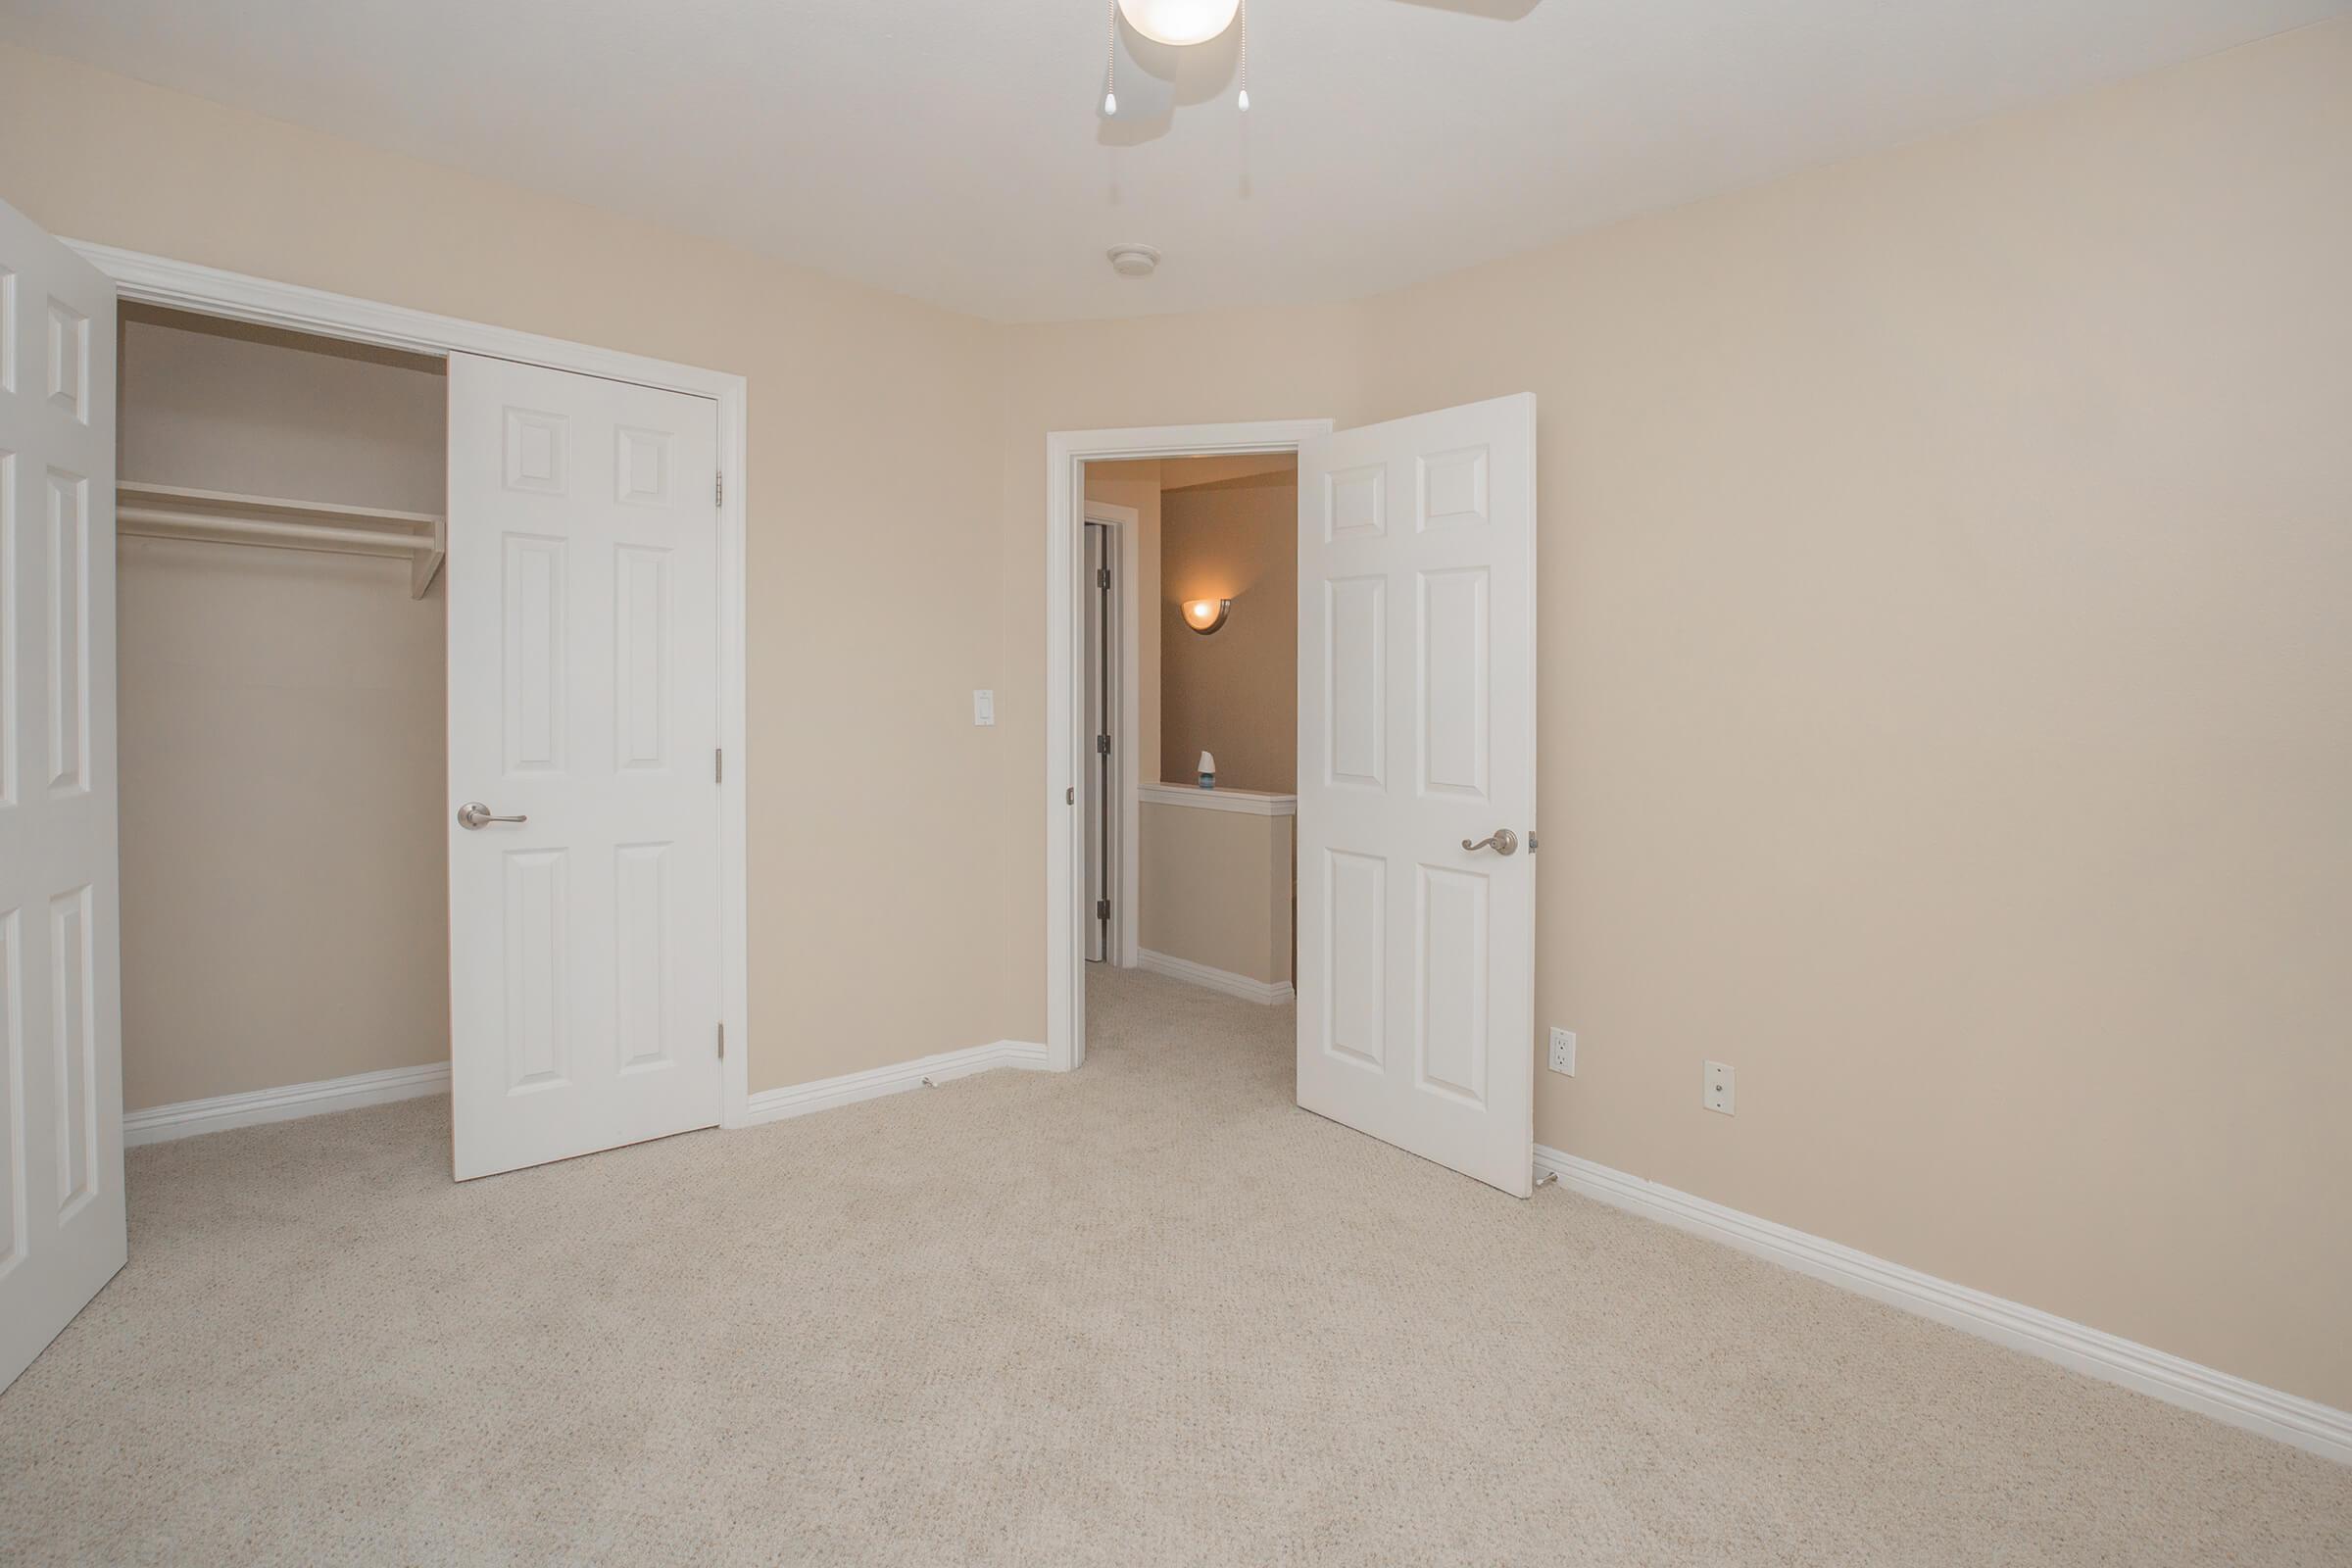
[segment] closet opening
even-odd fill
[[[120,315],[117,592],[123,1102],[129,1143],[174,1134],[142,1124],[140,1112],[339,1080],[339,1106],[445,1088],[450,1054],[446,645],[447,363],[439,358],[126,302]],[[276,1119],[268,1103],[245,1120]]]
[[[56,1114],[19,1118],[19,1166],[57,1174],[0,1293],[0,1384],[28,1362],[128,1255],[125,1148],[430,1096],[449,1110],[321,1128],[370,1169],[417,1156],[465,1180],[791,1111],[753,1104],[747,946],[744,577],[747,409],[744,377],[45,234],[0,203],[1,295],[47,299],[0,409],[0,790],[11,806],[0,926],[8,1000],[44,1038],[25,1092]]]

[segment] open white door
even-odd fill
[[[721,1109],[717,416],[710,400],[462,353],[449,360],[448,640],[453,1102],[456,1175],[462,1180],[716,1124]]]
[[[0,1386],[12,1381],[126,1261],[120,1037],[115,616],[116,298],[108,279],[15,211],[0,204]]]
[[[1536,400],[1525,394],[1311,438],[1299,452],[1298,1093],[1299,1105],[1521,1197],[1531,1193],[1536,790],[1535,707]]]

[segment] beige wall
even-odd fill
[[[1145,802],[1140,809],[1139,938],[1141,948],[1268,983],[1291,979],[1294,847],[1296,819]]]
[[[440,586],[414,600],[406,562],[125,537],[118,553],[124,1107],[129,1109],[446,1059],[448,1048],[446,845],[440,808],[445,759],[444,618]],[[132,309],[122,313],[120,471],[147,482],[418,511],[443,509],[446,387],[437,362],[208,323]]]
[[[1220,786],[1278,794],[1292,793],[1296,778],[1297,514],[1296,459],[1241,477],[1200,479],[1192,465],[1222,460],[1182,460],[1165,465],[1160,525],[1161,590],[1158,619],[1162,653],[1159,720],[1163,780],[1196,783],[1200,752],[1214,755]],[[1199,598],[1233,598],[1227,623],[1204,636],[1184,621],[1182,603]]]
[[[1524,389],[1541,397],[1543,878],[1537,1016],[1580,1030],[1581,1075],[1538,1074],[1538,1135],[1544,1143],[2302,1395],[2352,1406],[2352,1348],[2337,1319],[2352,1291],[2352,1148],[2338,1117],[2352,1098],[2352,24],[2331,24],[1932,141],[1694,206],[1355,307],[1041,328],[1011,338],[1004,398],[1006,625],[1041,622],[1042,438],[1054,428],[1328,415],[1347,424]],[[1012,884],[1004,967],[1020,991],[1015,1035],[1043,1029],[1042,891]],[[1006,820],[1020,863],[1036,864],[1041,740],[1032,721],[1007,732]],[[1736,1118],[1698,1108],[1700,1062],[1711,1055],[1740,1070]],[[1084,371],[1108,356],[1154,371],[1108,385]],[[1006,684],[1033,690],[1043,657],[1030,638]]]
[[[1001,581],[1000,497],[977,490],[971,476],[999,469],[1000,330],[953,314],[798,270],[739,250],[367,148],[52,58],[0,46],[0,196],[54,231],[370,298],[745,374],[750,384],[749,643],[752,1089],[789,1085],[1004,1037],[1008,989],[999,950],[973,936],[1002,925],[1006,885],[1040,880],[993,827],[994,810],[941,811],[942,797],[986,799],[1019,728],[972,726],[969,690],[995,687],[1015,713],[1036,695],[1005,676],[1004,651],[1043,640],[1031,629],[1011,639],[992,585]]]

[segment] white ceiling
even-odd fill
[[[1117,121],[1100,119],[1107,0],[0,0],[0,37],[324,130],[710,236],[993,318],[1030,320],[1339,299],[1376,292],[1608,222],[2223,48],[2352,9],[2352,0],[1249,0],[1250,114],[1232,105],[1233,38],[1180,52],[1122,35]],[[1114,276],[1102,252],[1126,239],[1158,246],[1166,261],[1151,280]]]

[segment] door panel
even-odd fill
[[[463,354],[451,357],[449,583],[453,1087],[457,1175],[464,1179],[715,1124],[720,1114],[717,625],[716,407],[709,400]],[[465,828],[455,814],[466,801],[526,820]]]
[[[1385,662],[1387,652],[1386,613],[1387,580],[1382,576],[1332,579],[1325,584],[1326,621],[1322,637],[1325,646],[1326,722],[1323,777],[1330,785],[1381,789],[1385,781],[1387,699]]]
[[[1299,912],[1298,1101],[1301,1105],[1523,1197],[1532,1185],[1535,756],[1535,404],[1523,395],[1333,434],[1305,442],[1300,455],[1299,833],[1301,864],[1310,866]],[[1462,848],[1500,828],[1518,836],[1516,855]]]
[[[1386,1020],[1382,980],[1387,960],[1387,861],[1381,857],[1325,849],[1326,874],[1320,910],[1326,914],[1322,994],[1323,1046],[1327,1054],[1379,1070],[1386,1059]],[[1307,1015],[1302,1007],[1300,1015],[1302,1029]]]
[[[12,209],[0,205],[0,1385],[18,1375],[126,1259],[121,1099],[115,690],[115,292],[102,275]]]

